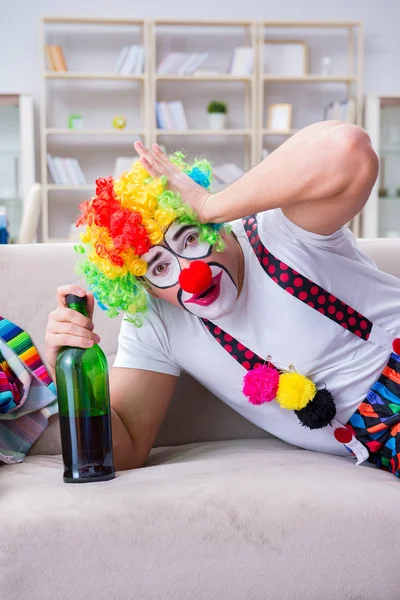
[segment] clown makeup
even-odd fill
[[[241,256],[241,250],[236,240],[231,235],[227,240],[227,246],[225,252],[218,252],[206,242],[200,240],[200,232],[196,226],[182,224],[174,222],[165,233],[164,244],[153,247],[141,258],[146,261],[148,266],[145,278],[151,285],[151,293],[156,297],[181,307],[199,317],[214,320],[230,313],[236,302],[238,294],[238,287],[236,281],[239,277],[239,267]],[[186,283],[189,279],[198,283],[195,294]],[[200,272],[209,271],[209,277],[202,278]],[[191,277],[183,277],[190,272]],[[203,288],[201,279],[205,281]],[[198,270],[199,274],[196,280]]]
[[[200,233],[198,227],[191,225],[180,224],[174,221],[165,233],[165,244],[179,257],[191,259],[197,259],[204,258],[211,253],[212,247],[205,241],[199,239]]]
[[[214,320],[223,317],[231,312],[237,300],[237,287],[228,270],[222,264],[215,262],[208,263],[212,273],[212,277],[210,285],[202,293],[194,294],[187,292],[181,288],[178,293],[178,299],[181,306],[197,316],[205,319]]]

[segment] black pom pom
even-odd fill
[[[295,412],[303,426],[312,430],[315,429],[321,429],[331,424],[336,415],[336,408],[333,396],[327,389],[322,389],[317,391],[317,393],[312,401],[307,404],[304,408]]]

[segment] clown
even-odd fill
[[[117,180],[98,180],[95,197],[81,206],[82,244],[76,249],[84,255],[80,269],[100,306],[112,317],[124,312],[116,361],[110,375],[116,462],[119,469],[144,464],[182,370],[186,371],[244,417],[282,439],[303,448],[355,458],[358,464],[368,459],[398,475],[400,471],[396,440],[398,413],[394,408],[400,368],[400,317],[397,310],[400,300],[400,283],[379,270],[359,249],[346,224],[361,210],[377,177],[377,159],[362,129],[332,121],[307,127],[232,185],[217,194],[210,194],[211,166],[204,159],[189,165],[179,153],[168,158],[156,144],[149,150],[139,142],[135,144],[140,160]],[[51,368],[60,345],[87,346],[98,340],[92,321],[64,308],[66,293],[86,294],[80,287],[67,286],[59,290],[59,307],[49,318],[46,355]],[[87,293],[92,313],[94,297]]]

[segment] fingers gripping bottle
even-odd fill
[[[64,347],[60,349],[56,364],[56,379],[64,470],[64,482],[73,483],[110,480],[116,476],[113,461],[110,402],[107,360],[99,345],[95,344],[91,347],[86,349],[75,347]],[[87,316],[87,298],[70,294],[66,296],[67,306]]]

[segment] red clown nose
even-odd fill
[[[189,267],[182,270],[179,277],[179,283],[182,289],[186,292],[194,294],[200,294],[210,286],[212,279],[212,271],[208,264],[202,261],[197,260],[192,262]]]

